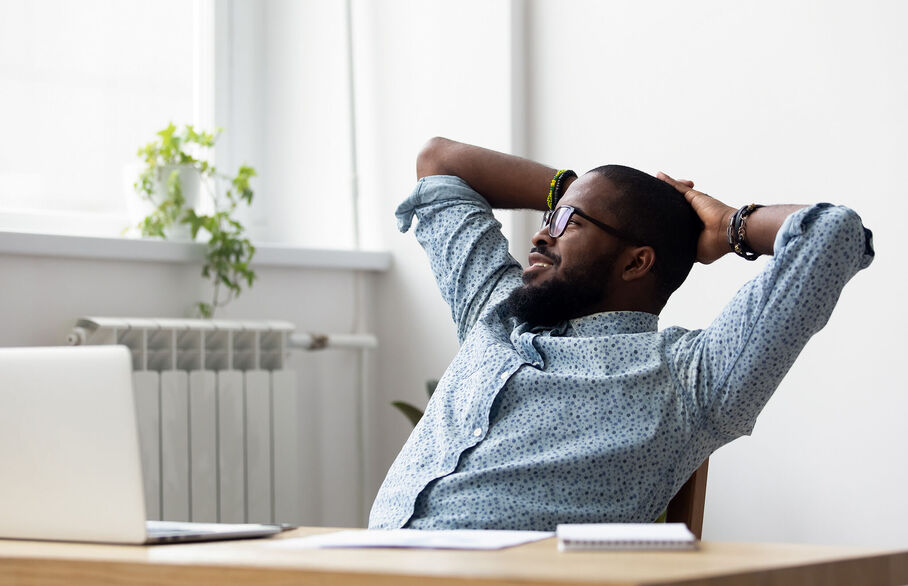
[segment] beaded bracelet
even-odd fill
[[[547,200],[547,205],[550,210],[554,208],[562,195],[562,188],[564,181],[570,178],[576,178],[577,174],[572,170],[564,169],[557,171],[551,180]]]
[[[746,218],[756,210],[765,206],[753,203],[739,209],[730,219],[727,229],[727,237],[730,248],[738,255],[749,261],[755,261],[761,254],[753,250],[746,242]]]

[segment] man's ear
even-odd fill
[[[654,249],[649,246],[643,246],[639,247],[628,247],[621,256],[621,262],[623,263],[622,280],[627,281],[634,281],[643,277],[650,273],[656,261],[656,255]]]

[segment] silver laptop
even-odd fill
[[[0,348],[0,527],[0,538],[142,544],[261,537],[281,532],[286,526],[251,524],[207,524],[146,521],[136,413],[133,400],[130,352],[123,346],[82,346],[78,347]]]

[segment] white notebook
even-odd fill
[[[558,547],[560,551],[601,550],[691,550],[697,548],[697,540],[684,523],[660,523],[638,524],[607,523],[605,524],[561,524],[557,526]]]

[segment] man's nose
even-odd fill
[[[555,243],[555,239],[551,237],[548,230],[548,226],[543,226],[533,236],[531,240],[533,246],[541,248],[550,247]]]

